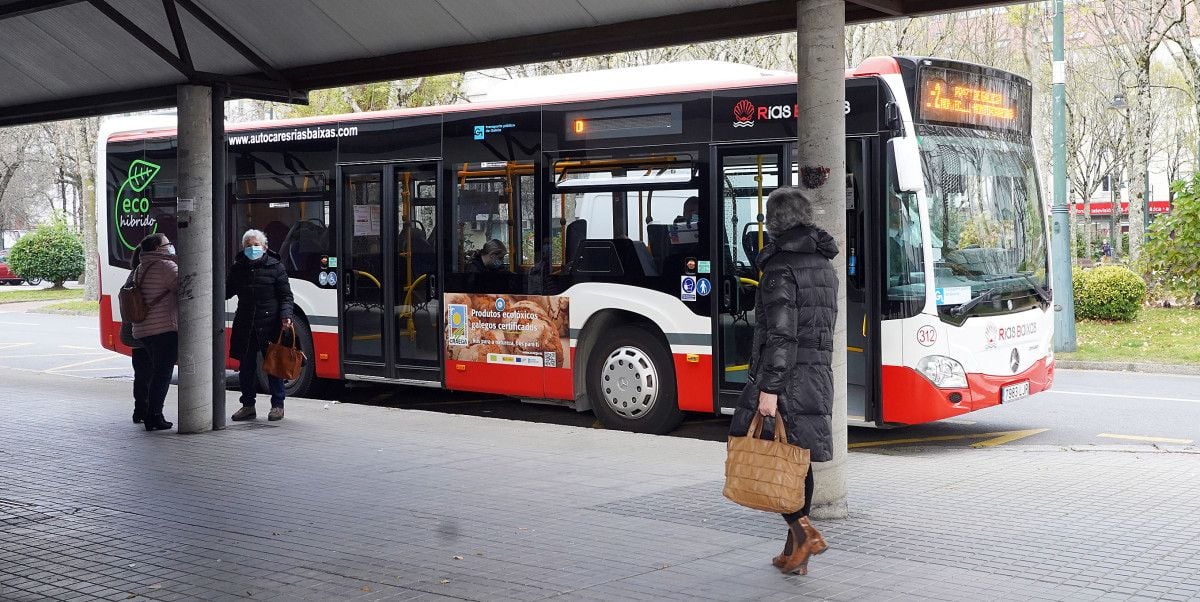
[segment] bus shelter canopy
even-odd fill
[[[188,83],[221,86],[228,96],[302,103],[312,89],[542,61],[782,31],[795,28],[796,0],[353,0],[0,0],[0,126],[174,106],[177,85]],[[937,0],[846,0],[846,20],[851,23],[970,9],[1013,2]]]

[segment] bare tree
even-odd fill
[[[1119,70],[1110,75],[1114,88],[1124,91],[1132,80],[1133,98],[1127,100],[1128,108],[1125,112],[1130,134],[1135,142],[1130,148],[1125,162],[1130,168],[1132,197],[1129,206],[1129,254],[1132,260],[1139,259],[1144,227],[1142,202],[1149,194],[1146,183],[1151,153],[1151,140],[1154,117],[1153,97],[1151,91],[1151,68],[1154,53],[1182,19],[1177,0],[1103,0],[1089,3],[1083,19],[1097,39],[1109,40],[1108,44],[1101,47],[1110,57],[1114,66]]]

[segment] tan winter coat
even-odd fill
[[[177,294],[178,286],[178,268],[174,256],[163,252],[150,252],[142,254],[137,277],[141,279],[141,290],[149,311],[145,320],[133,325],[133,336],[139,339],[178,330]]]

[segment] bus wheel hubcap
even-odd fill
[[[645,352],[635,347],[624,346],[613,351],[605,360],[600,377],[604,399],[608,406],[621,417],[635,419],[645,416],[652,408],[658,397],[658,376],[653,362]]]

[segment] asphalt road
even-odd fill
[[[968,414],[952,420],[895,429],[850,428],[851,448],[867,451],[884,451],[902,446],[951,446],[1046,445],[1067,446],[1120,445],[1181,447],[1200,444],[1200,377],[1116,372],[1058,370],[1054,390],[1021,401]],[[68,378],[131,379],[129,359],[101,348],[96,317],[26,313],[29,304],[0,304],[0,373],[8,369],[41,372]],[[593,415],[557,406],[530,404],[498,397],[418,388],[372,385],[336,385],[323,390],[319,396],[331,402],[362,403],[600,428]],[[722,441],[729,423],[728,417],[696,415],[690,417],[673,435]]]

